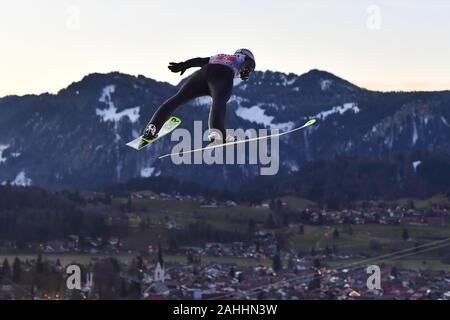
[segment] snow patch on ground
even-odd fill
[[[322,91],[324,91],[328,90],[333,82],[332,80],[320,80],[320,86]]]
[[[238,78],[234,78],[233,81],[233,86],[237,86],[241,84],[243,81],[242,79]]]
[[[99,99],[99,103],[100,102],[108,104],[112,103],[111,100],[111,94],[115,92],[115,85],[109,85],[105,87],[104,87],[101,95]]]
[[[394,137],[392,129],[391,132],[385,136],[384,140],[384,144],[388,146],[389,149],[392,149],[394,141]]]
[[[413,129],[412,144],[415,145],[418,139],[418,132],[416,123],[414,119],[412,120],[413,122]]]
[[[285,87],[290,86],[295,83],[295,82],[297,79],[297,77],[288,78],[286,75],[282,75],[281,78],[282,81],[281,84],[283,86]],[[279,83],[278,83],[276,83],[277,86],[281,85]]]
[[[232,95],[229,100],[228,103],[232,102],[236,102],[239,105],[241,105],[242,102],[245,102],[249,100],[247,99],[239,96],[233,95]]]
[[[0,163],[2,163],[6,162],[7,158],[2,155],[4,151],[8,149],[11,146],[7,145],[0,145]]]
[[[194,100],[193,103],[196,106],[206,106],[210,107],[212,103],[212,98],[209,96],[201,96],[203,97],[199,97]],[[241,103],[246,102],[249,100],[247,99],[236,95],[232,95],[228,101],[228,103],[233,102],[237,103],[240,107]]]
[[[117,110],[114,106],[110,106],[108,109],[100,110],[101,109],[96,109],[96,115],[100,117],[101,117],[104,122],[110,121],[112,122],[116,122],[120,121],[123,117],[128,117],[131,122],[134,123],[138,121],[140,114],[140,107],[136,107],[123,110],[121,112],[117,112]]]
[[[288,167],[289,171],[294,172],[295,172],[299,171],[299,167],[298,164],[293,161],[288,161],[284,164]]]
[[[30,186],[32,182],[32,180],[26,177],[26,175],[24,171],[21,171],[11,183],[11,185],[20,186]]]
[[[300,90],[300,88],[299,87],[295,87],[291,89],[293,90],[291,91],[299,92]]]
[[[274,116],[270,116],[265,114],[265,110],[261,109],[260,105],[256,105],[249,108],[245,108],[240,106],[235,111],[236,115],[241,118],[248,121],[263,125],[270,128],[270,129],[289,130],[294,126],[294,122],[280,123],[273,123]]]
[[[441,120],[445,126],[446,125],[448,127],[450,127],[450,126],[446,119],[442,116],[441,115]]]
[[[204,96],[196,98],[193,102],[193,104],[197,106],[210,106],[212,103],[212,98],[209,96]]]
[[[351,150],[351,149],[354,145],[353,141],[350,140],[346,143],[345,148],[346,151]]]
[[[371,130],[373,132],[371,133],[376,133],[378,131],[378,127],[382,125],[379,123],[375,125],[374,125]]]
[[[148,168],[142,168],[140,172],[140,176],[144,178],[146,178],[151,177],[152,173],[153,173],[155,168],[151,167],[146,167]]]
[[[286,85],[289,86],[293,84],[294,84],[297,79],[295,76],[294,78],[290,79],[286,79]]]
[[[120,163],[118,163],[116,167],[116,171],[117,179],[120,180],[121,176],[122,168],[122,164]]]
[[[132,135],[133,139],[134,139],[140,136],[141,134],[141,133],[134,129],[132,131]]]
[[[352,110],[354,114],[356,114],[360,112],[360,110],[356,103],[346,103],[342,106],[335,106],[330,109],[319,113],[314,117],[323,119],[324,120],[331,115],[339,113],[341,115],[350,110]]]
[[[121,112],[117,112],[117,109],[111,99],[111,94],[115,92],[115,85],[109,85],[104,88],[100,97],[98,101],[108,105],[108,109],[96,109],[96,115],[102,118],[104,122],[110,121],[112,122],[116,122],[120,121],[123,117],[128,117],[131,122],[134,123],[138,121],[140,111],[140,107],[136,107],[123,110]]]
[[[417,168],[421,163],[421,161],[416,161],[412,162],[412,163],[414,170],[415,172]]]

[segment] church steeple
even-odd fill
[[[154,281],[159,282],[157,281],[164,282],[165,278],[165,274],[163,257],[162,252],[161,242],[159,239],[158,248],[158,256],[156,265],[154,273]]]
[[[158,260],[157,260],[160,264],[162,267],[164,264],[163,256],[162,253],[162,249],[161,242],[159,239],[158,246]]]

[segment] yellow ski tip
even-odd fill
[[[302,128],[310,126],[316,123],[317,121],[317,119],[311,119],[305,123],[302,127]]]
[[[175,116],[171,116],[169,119],[169,121],[171,121],[181,123],[181,119],[180,118]]]

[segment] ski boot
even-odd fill
[[[150,123],[151,124],[148,124],[143,133],[143,138],[144,138],[148,140],[152,140],[156,138],[157,138],[156,130],[156,126],[155,125]]]
[[[217,131],[212,131],[208,134],[208,138],[211,142],[212,143],[208,144],[208,147],[213,146],[224,144],[237,141],[236,140],[236,138],[230,135],[227,135],[225,139],[225,141],[223,141],[222,135]]]
[[[158,137],[156,133],[156,127],[154,124],[150,123],[151,124],[148,124],[143,133],[141,140],[141,146],[150,142]]]

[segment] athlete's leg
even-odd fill
[[[231,96],[233,88],[233,81],[234,75],[232,70],[228,67],[220,65],[209,65],[211,66],[208,71],[208,84],[211,96],[213,100],[209,117],[209,130],[216,129],[222,134],[222,138],[225,139],[226,135],[225,129],[226,107],[227,103]]]
[[[209,91],[206,78],[206,71],[202,69],[192,75],[176,94],[163,103],[156,111],[153,115],[148,125],[153,124],[156,128],[156,133],[160,130],[162,126],[168,119],[172,114],[176,108],[192,99],[209,94]]]

